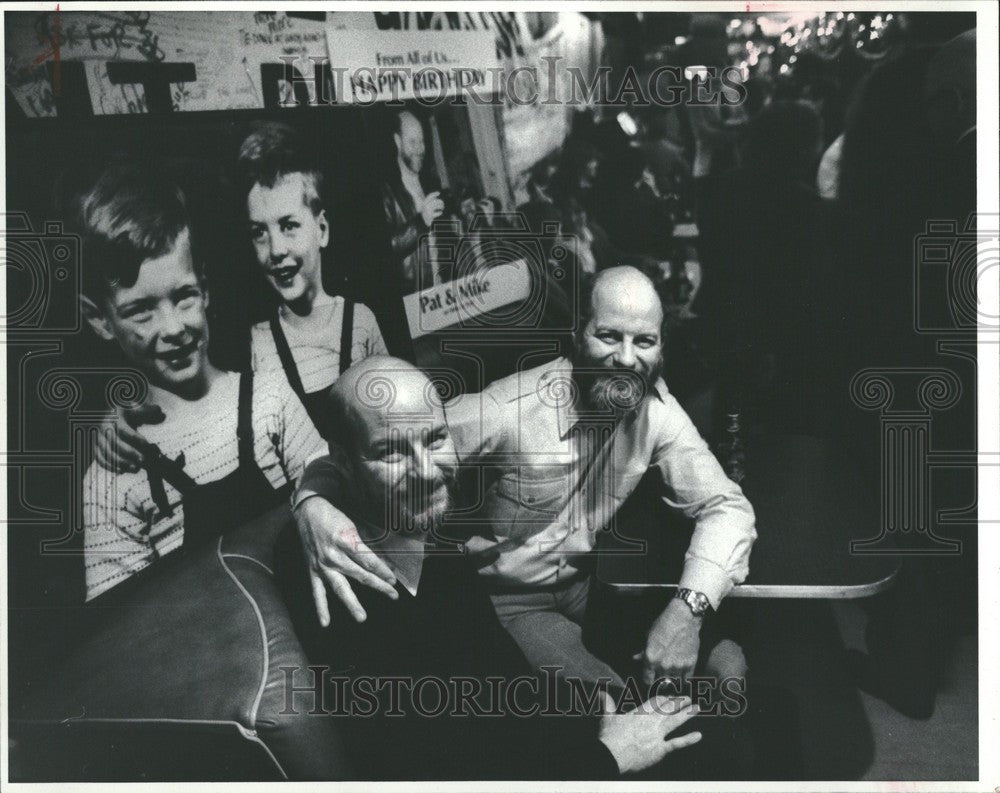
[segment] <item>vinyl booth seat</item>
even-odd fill
[[[12,714],[11,731],[17,747],[11,758],[11,777],[20,781],[133,781],[343,779],[349,774],[335,726],[329,717],[286,706],[287,667],[302,671],[309,665],[273,575],[275,538],[295,531],[285,506],[188,554],[169,555],[135,579],[109,591],[81,610],[83,618],[94,623],[81,644],[53,669],[47,689],[18,714]]]

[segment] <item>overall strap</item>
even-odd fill
[[[285,334],[276,310],[270,320],[270,328],[281,364],[289,384],[301,401],[305,402],[305,392],[301,379]]]
[[[160,514],[164,516],[172,516],[174,512],[166,495],[162,476],[147,466],[146,473],[152,499]],[[152,525],[146,527],[143,533],[147,533]]]
[[[158,510],[165,516],[170,516],[174,514],[166,494],[164,486],[164,481],[168,482],[183,495],[189,494],[198,484],[184,471],[185,461],[184,452],[180,453],[176,460],[172,460],[165,456],[156,444],[151,444],[144,466],[150,488],[150,494]]]
[[[247,465],[256,465],[254,453],[253,410],[253,372],[251,368],[240,374],[238,405],[238,417],[237,429],[239,464],[241,468]]]
[[[344,301],[342,326],[340,344],[340,354],[339,369],[341,375],[350,367],[352,353],[353,337],[354,302],[346,297]]]

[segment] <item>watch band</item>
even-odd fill
[[[701,617],[711,610],[711,604],[707,596],[702,593],[685,588],[678,588],[674,597],[685,602],[695,616]]]

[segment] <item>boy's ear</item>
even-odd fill
[[[110,341],[115,339],[114,333],[110,322],[107,318],[104,312],[96,303],[86,296],[81,294],[79,298],[82,312],[88,323],[97,335],[102,339],[106,341]]]
[[[320,247],[324,248],[328,245],[330,237],[330,227],[325,214],[325,210],[321,210],[317,217],[317,221],[321,230]]]

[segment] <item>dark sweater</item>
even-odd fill
[[[598,739],[595,718],[565,715],[518,716],[506,703],[507,685],[500,686],[500,696],[491,695],[488,677],[502,678],[506,683],[517,677],[536,678],[516,644],[500,624],[478,575],[463,553],[432,548],[427,551],[416,598],[399,585],[397,602],[358,584],[353,587],[368,616],[365,622],[358,625],[335,597],[331,596],[331,628],[319,631],[307,592],[298,594],[306,601],[294,611],[301,624],[299,632],[312,663],[328,667],[333,678],[348,678],[347,695],[337,700],[332,684],[326,687],[326,712],[333,712],[359,779],[616,779],[618,767],[609,750]],[[461,683],[457,678],[470,678],[481,682],[481,695],[463,704],[454,697],[459,685],[473,691],[474,682]],[[526,682],[519,686],[516,706],[527,711],[535,701]],[[444,682],[443,687],[433,681],[419,684],[424,714],[413,705],[412,682],[431,677]],[[358,697],[356,687],[364,676],[382,680],[363,684],[376,695]],[[405,678],[397,695],[395,709],[389,677]],[[362,713],[349,714],[349,701]],[[439,705],[446,691],[448,706]]]

